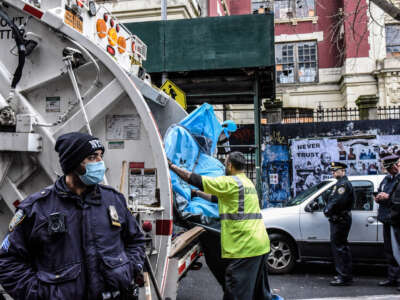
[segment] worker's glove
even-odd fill
[[[198,197],[197,190],[191,189],[191,198]]]
[[[173,163],[168,159],[167,158],[168,162],[168,167],[170,168],[172,164],[173,166]]]

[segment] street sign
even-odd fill
[[[170,80],[166,80],[162,86],[161,85],[161,90],[162,90],[177,102],[178,102],[178,104],[186,110],[187,106],[186,99],[186,94]]]

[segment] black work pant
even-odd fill
[[[220,235],[209,232],[205,232],[200,236],[200,240],[206,263],[210,270],[217,280],[223,290],[225,290],[225,275],[226,269],[229,264],[229,260],[221,258],[221,248]]]
[[[388,264],[388,280],[393,281],[397,281],[398,278],[400,273],[400,269],[398,264],[393,255],[392,243],[391,238],[391,233],[390,229],[391,225],[386,223],[386,225],[384,222],[383,226],[383,230],[384,250],[385,256],[387,260]]]
[[[271,300],[272,296],[270,290],[266,265],[268,254],[259,256],[239,259],[229,259],[229,264],[226,270],[225,277],[225,287],[223,300]]]
[[[339,221],[330,221],[330,236],[332,252],[335,264],[335,267],[339,277],[345,280],[352,280],[352,257],[350,248],[348,244],[348,237],[351,226],[352,221],[351,216],[345,216]]]

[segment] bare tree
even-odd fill
[[[398,21],[400,21],[400,8],[398,8],[395,4],[388,0],[369,0],[373,3],[380,8],[394,19]]]

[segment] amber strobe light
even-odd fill
[[[118,50],[120,54],[124,53],[126,50],[126,40],[123,36],[119,36],[118,39]]]
[[[116,46],[117,44],[117,40],[118,38],[117,33],[115,28],[110,28],[108,31],[108,41],[111,46]]]
[[[97,33],[99,37],[100,38],[102,39],[106,37],[107,31],[107,27],[106,22],[102,19],[98,19],[96,25]]]

